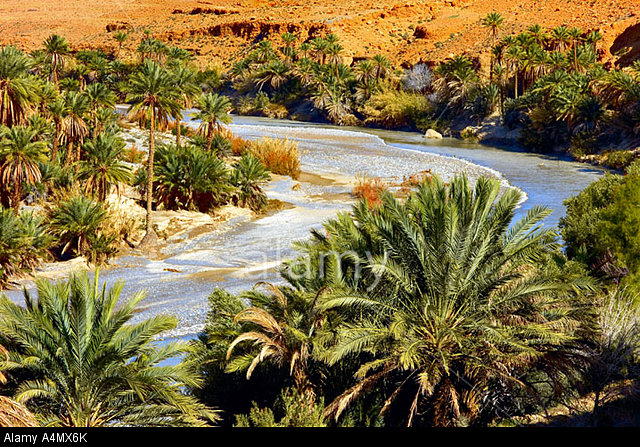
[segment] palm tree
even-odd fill
[[[79,92],[74,91],[70,91],[65,94],[64,99],[66,106],[65,127],[65,134],[67,142],[67,151],[64,166],[67,167],[72,163],[80,160],[81,148],[82,143],[89,133],[88,125],[85,119],[86,115],[89,110],[89,100],[87,96]],[[74,154],[74,144],[77,147],[75,156]]]
[[[578,56],[577,49],[579,40],[581,40],[583,32],[578,28],[574,27],[568,30],[568,37],[570,38],[572,47],[573,55],[574,67],[574,71],[578,71]]]
[[[274,60],[265,64],[256,75],[256,84],[261,92],[265,84],[268,84],[272,90],[277,91],[281,86],[287,82],[290,69],[289,65],[279,60]]]
[[[20,206],[23,184],[34,185],[40,180],[40,174],[39,163],[46,161],[46,144],[42,141],[34,141],[37,135],[35,130],[29,127],[21,126],[15,126],[2,133],[0,140],[0,177],[4,185],[12,185],[13,194],[12,205],[16,216]]]
[[[56,86],[58,83],[59,71],[62,70],[70,59],[70,49],[67,40],[63,37],[58,35],[52,34],[44,42],[44,62],[51,66],[51,78]]]
[[[268,288],[271,293],[266,294],[255,291],[245,292],[241,297],[252,304],[235,315],[234,322],[244,324],[242,333],[232,341],[228,348],[227,355],[228,364],[227,371],[232,372],[246,370],[246,376],[249,380],[254,370],[261,362],[270,361],[281,367],[288,368],[300,394],[313,393],[307,374],[308,365],[314,346],[314,337],[326,319],[317,307],[319,294],[307,294],[290,288],[276,287],[267,283],[257,283]],[[252,342],[257,349],[252,352],[232,358],[233,353],[239,345],[246,342]]]
[[[113,37],[118,43],[118,48],[117,52],[115,56],[116,60],[118,58],[124,43],[127,39],[128,38],[128,34],[126,32],[122,31],[116,31],[118,32],[114,33]]]
[[[200,89],[196,79],[196,75],[194,71],[184,66],[180,65],[176,69],[172,71],[173,82],[178,93],[181,109],[177,116],[176,127],[176,147],[180,147],[182,119],[183,118],[182,109],[188,108],[192,107],[193,99],[200,93]]]
[[[10,354],[12,359],[4,365],[9,370],[26,372],[31,379],[23,381],[17,388],[15,397],[18,402],[29,402],[38,399],[49,404],[41,407],[41,416],[49,426],[95,427],[100,426],[152,426],[201,425],[216,419],[216,414],[182,392],[180,387],[197,385],[199,380],[190,366],[182,363],[172,366],[158,366],[162,362],[187,352],[189,346],[184,342],[175,342],[159,347],[153,344],[154,337],[176,326],[176,318],[160,315],[135,324],[130,323],[137,305],[146,295],[139,292],[126,301],[119,301],[123,283],[118,283],[108,290],[99,284],[98,275],[91,279],[85,274],[71,277],[68,282],[36,281],[37,299],[25,290],[25,307],[14,303],[4,295],[0,299],[1,331],[13,340],[18,348]]]
[[[511,69],[514,74],[514,97],[518,99],[518,83],[519,75],[521,67],[521,62],[523,55],[523,51],[519,47],[513,46],[508,48],[505,57],[507,62],[507,66]]]
[[[248,206],[255,211],[262,209],[267,203],[267,198],[262,188],[270,179],[269,171],[262,162],[251,154],[244,154],[240,161],[234,164],[234,170],[231,179],[231,183],[238,188],[237,197],[239,206]]]
[[[64,255],[70,248],[76,256],[81,256],[86,254],[91,244],[90,240],[99,233],[108,215],[105,207],[91,198],[80,195],[74,195],[61,201],[48,211],[47,219],[50,227],[61,247],[60,255]]]
[[[79,174],[80,178],[86,181],[86,192],[96,191],[98,199],[104,202],[112,186],[115,185],[117,191],[119,194],[119,185],[128,182],[130,178],[130,168],[122,161],[122,157],[125,147],[124,141],[116,135],[108,133],[98,135],[94,140],[85,143],[84,148],[86,159],[82,161]]]
[[[230,115],[231,108],[231,104],[228,98],[214,93],[206,93],[201,96],[198,101],[199,111],[192,115],[192,119],[202,121],[199,128],[200,132],[206,135],[207,143],[206,150],[210,152],[213,139],[214,132],[219,132],[221,127],[221,123],[226,124],[230,123],[232,119]]]
[[[92,137],[95,138],[101,129],[100,123],[98,119],[98,110],[101,108],[108,108],[113,109],[116,104],[117,98],[114,92],[109,89],[105,84],[96,82],[91,84],[85,89],[84,94],[87,96],[89,104],[89,114],[92,119]]]
[[[499,13],[495,12],[491,12],[484,17],[481,22],[483,26],[490,29],[491,33],[492,40],[491,47],[494,47],[497,34],[498,31],[503,24],[504,19]],[[491,57],[490,68],[490,80],[492,80],[493,73],[494,59],[492,53]]]
[[[54,123],[54,135],[52,143],[52,147],[51,160],[53,163],[57,163],[59,145],[63,135],[63,127],[64,121],[67,111],[67,106],[63,97],[58,97],[55,101],[51,102],[47,105],[47,114],[50,116]]]
[[[166,125],[170,117],[175,116],[181,111],[178,94],[168,72],[155,63],[147,60],[138,71],[132,75],[129,82],[127,99],[131,104],[128,115],[139,120],[149,121],[149,151],[147,165],[146,214],[146,233],[140,245],[152,242],[156,236],[151,220],[153,185],[153,167],[155,152],[155,131],[158,124]]]
[[[551,30],[551,39],[555,50],[562,51],[566,49],[569,45],[571,41],[569,30],[566,26],[559,26]]]
[[[329,46],[330,45],[328,41],[319,37],[315,37],[311,42],[311,46],[315,53],[318,62],[322,65],[324,65],[326,56],[326,52]]]
[[[551,211],[539,206],[533,207],[522,220],[510,225],[521,196],[514,188],[501,193],[498,180],[479,178],[473,189],[464,177],[456,177],[447,185],[437,176],[422,183],[403,203],[388,193],[383,194],[381,207],[371,210],[364,201],[353,208],[353,217],[344,214],[324,225],[325,232],[313,232],[313,241],[299,245],[307,254],[304,265],[318,266],[333,253],[348,254],[321,269],[314,268],[294,285],[316,290],[320,287],[349,287],[345,293],[329,292],[318,306],[321,311],[339,310],[346,320],[338,330],[338,341],[326,357],[331,365],[360,354],[368,357],[357,373],[357,383],[342,394],[327,408],[327,414],[337,418],[352,401],[385,379],[393,386],[382,408],[383,415],[401,394],[408,407],[401,411],[408,426],[419,417],[436,425],[451,425],[473,421],[484,411],[483,404],[513,385],[522,385],[518,378],[519,371],[530,370],[549,356],[559,355],[573,339],[573,331],[580,323],[570,285],[545,275],[536,265],[557,247],[556,234],[550,229],[541,228],[540,222]],[[491,384],[503,387],[497,390]]]
[[[12,46],[4,46],[0,48],[0,125],[12,126],[21,122],[30,109],[30,104],[36,101],[38,84],[33,77],[29,76],[29,71],[33,65],[33,61],[20,50]]]
[[[374,56],[371,60],[374,66],[374,72],[376,80],[377,81],[389,75],[390,69],[390,63],[388,59],[384,56],[379,54]]]

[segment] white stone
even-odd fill
[[[425,134],[424,137],[430,139],[442,139],[443,137],[441,134],[433,129],[428,129]]]

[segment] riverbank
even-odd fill
[[[554,211],[544,224],[555,225],[564,211],[561,202],[597,178],[601,171],[580,163],[554,159],[543,155],[497,149],[449,138],[441,140],[426,140],[422,134],[366,128],[352,128],[252,117],[234,116],[229,128],[237,135],[248,140],[270,137],[287,138],[297,141],[299,147],[302,172],[298,180],[273,175],[265,190],[268,198],[281,204],[275,209],[262,215],[228,219],[210,231],[198,231],[179,224],[182,229],[181,234],[165,246],[161,256],[147,257],[130,250],[116,258],[114,263],[100,273],[101,280],[111,285],[118,281],[124,281],[123,298],[145,289],[148,294],[136,315],[136,321],[166,313],[178,317],[178,328],[164,335],[168,338],[190,336],[201,331],[209,308],[208,297],[215,287],[223,287],[233,293],[249,289],[258,281],[281,282],[277,266],[296,255],[292,242],[308,239],[311,229],[320,229],[322,223],[342,211],[349,211],[355,200],[351,193],[359,175],[379,177],[386,182],[398,184],[405,177],[428,169],[446,179],[465,172],[472,181],[480,175],[487,175],[501,180],[504,187],[515,187],[523,191],[528,199],[517,209],[517,219],[534,205],[549,205]],[[16,302],[23,303],[22,292],[13,289],[7,295]],[[141,149],[145,147],[145,134],[140,134]],[[21,283],[31,290],[34,286],[29,280]],[[67,264],[67,272],[73,271],[74,264]],[[74,265],[83,268],[81,260]],[[199,123],[189,122],[192,127]]]

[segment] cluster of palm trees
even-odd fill
[[[490,82],[496,85],[499,96],[498,103],[508,126],[522,125],[521,144],[538,151],[548,151],[559,145],[570,148],[575,155],[596,152],[603,146],[620,143],[621,135],[635,138],[637,131],[638,82],[638,64],[623,68],[607,68],[599,61],[597,45],[604,37],[597,31],[585,31],[575,27],[559,26],[552,29],[546,29],[538,25],[529,26],[523,33],[496,39],[505,19],[495,12],[483,18],[483,25],[490,30],[492,44]]]
[[[249,412],[253,401],[270,408],[277,394],[266,395],[258,389],[269,386],[277,391],[290,387],[311,408],[325,401],[323,423],[354,425],[429,425],[452,426],[485,424],[540,410],[560,396],[574,395],[594,379],[603,356],[593,356],[594,343],[612,335],[611,305],[618,310],[631,302],[627,293],[613,294],[600,306],[600,286],[587,276],[565,271],[555,230],[540,225],[550,209],[534,206],[521,221],[511,222],[521,194],[512,189],[501,194],[498,182],[481,177],[473,187],[464,177],[456,177],[447,185],[436,176],[421,182],[405,201],[384,192],[381,205],[373,209],[363,199],[351,211],[325,223],[321,231],[312,230],[312,239],[296,244],[302,256],[286,263],[281,270],[286,286],[259,283],[255,289],[235,296],[218,289],[211,297],[211,313],[198,349],[190,358],[201,360],[208,383],[194,392],[210,404],[225,408],[233,397],[236,411]],[[637,365],[638,332],[631,338],[617,339],[627,350],[623,360],[614,347],[605,354],[618,359],[611,380],[632,364]],[[640,330],[640,320],[629,315],[629,331]],[[255,424],[260,414],[254,409],[250,416]],[[247,425],[246,415],[238,420]],[[608,327],[598,326],[606,319]]]
[[[221,134],[221,124],[230,123],[231,102],[226,98],[210,91],[214,76],[210,69],[203,72],[194,68],[189,53],[144,36],[139,47],[140,61],[126,62],[99,50],[73,53],[66,39],[56,34],[45,39],[42,48],[28,54],[13,46],[2,46],[0,50],[0,201],[2,208],[12,208],[14,216],[20,221],[26,219],[19,211],[25,202],[45,209],[41,226],[31,225],[30,230],[48,232],[54,237],[48,239],[54,256],[85,255],[91,259],[107,259],[116,252],[121,239],[110,229],[106,201],[113,190],[119,195],[126,185],[140,185],[146,200],[146,234],[153,238],[152,210],[156,196],[159,204],[169,208],[191,208],[207,211],[212,207],[232,200],[257,209],[266,203],[261,187],[264,183],[265,169],[257,160],[244,160],[240,166],[256,168],[236,173],[223,158],[231,144],[227,137]],[[13,231],[0,236],[6,252],[1,263],[0,285],[12,276],[34,266],[32,256],[27,263],[15,261],[26,257],[25,250],[45,254],[34,235],[28,232],[19,237]],[[150,131],[146,171],[130,162],[118,122],[116,103],[129,102],[128,117]],[[186,154],[171,161],[165,156],[159,170],[154,167],[157,132],[174,128],[175,146],[164,151]],[[193,106],[199,107],[193,119],[201,120],[197,135],[190,135],[184,150],[183,110]],[[118,43],[127,40],[124,34],[117,37]]]
[[[347,65],[344,50],[335,34],[330,34],[300,43],[298,37],[291,33],[285,33],[279,36],[283,46],[276,48],[271,40],[263,40],[257,43],[247,56],[233,64],[229,74],[234,89],[240,94],[254,96],[260,92],[268,94],[271,101],[293,106],[300,102],[308,101],[327,119],[338,124],[352,124],[358,121],[355,115],[360,115],[359,109],[382,85],[392,74],[390,61],[382,55],[375,55],[370,59],[358,61],[354,66]]]

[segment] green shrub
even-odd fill
[[[187,145],[177,149],[174,144],[159,147],[156,156],[156,162],[154,166],[156,194],[157,200],[167,209],[174,210],[181,209],[196,210],[205,212],[226,202],[233,189],[229,181],[229,174],[226,164],[213,153],[209,153],[198,147]]]
[[[237,188],[236,195],[236,203],[241,206],[250,208],[255,211],[262,209],[267,203],[267,198],[262,188],[267,183],[270,178],[269,173],[262,162],[251,154],[245,154],[240,161],[234,164],[234,168],[231,178],[231,183]]]
[[[324,404],[322,399],[316,402],[315,398],[311,395],[300,395],[294,389],[290,388],[283,391],[280,396],[276,405],[276,413],[270,408],[260,408],[255,404],[248,415],[236,415],[236,427],[326,427],[327,424],[324,419]],[[279,421],[275,421],[277,412],[282,415]]]
[[[610,168],[616,169],[623,170],[628,167],[636,157],[635,153],[630,151],[620,150],[615,150],[611,151],[608,151],[604,153],[602,164]]]
[[[363,106],[362,113],[366,116],[365,123],[378,125],[391,128],[397,128],[406,127],[414,129],[421,128],[426,120],[430,119],[431,106],[425,95],[401,91],[390,88],[386,88],[380,92],[374,93]]]

